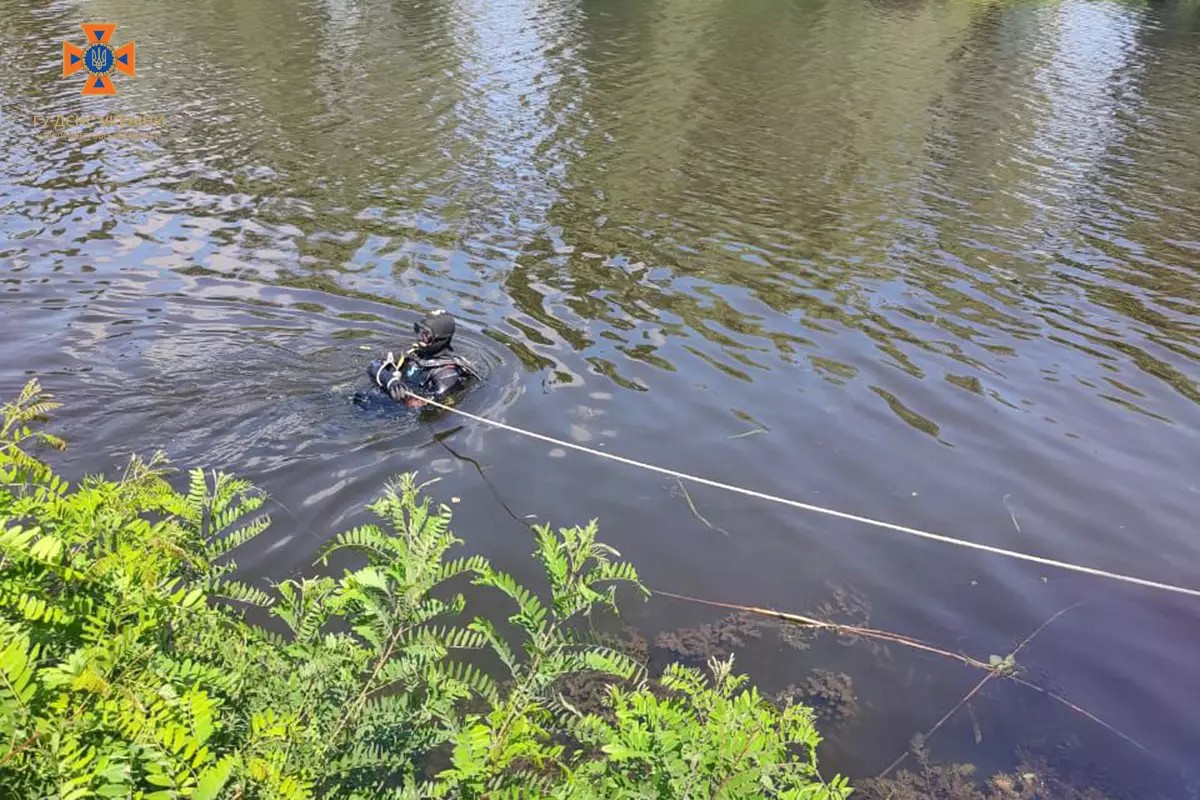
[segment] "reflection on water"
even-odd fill
[[[701,491],[693,498],[723,537],[702,526],[668,484],[478,429],[354,412],[365,361],[400,344],[415,312],[433,306],[453,310],[496,371],[472,409],[548,433],[775,493],[1091,565],[1198,586],[1200,286],[1200,14],[1195,3],[872,0],[605,0],[198,2],[176,7],[112,0],[43,6],[0,0],[0,292],[5,392],[34,372],[64,398],[77,469],[99,469],[127,450],[163,447],[178,459],[235,467],[264,484],[281,502],[281,532],[269,551],[240,560],[272,578],[307,566],[316,547],[394,472],[419,467],[460,497],[462,531],[471,544],[515,565],[526,534],[506,521],[477,464],[514,510],[563,523],[599,515],[611,539],[660,586],[799,611],[822,602],[827,580],[858,587],[890,626],[977,652],[1001,652],[1064,604],[1089,600],[1028,658],[1179,771],[1200,745],[1200,727],[1177,699],[1198,696],[1193,606],[885,537]],[[930,682],[893,684],[853,659],[845,665],[879,722],[835,743],[835,757],[857,774],[880,768],[963,677],[913,663]],[[1101,732],[1004,690],[994,698],[979,748],[969,726],[944,734],[948,755],[1002,767],[1012,744],[1033,738],[1021,721],[1032,713],[1044,738],[1072,735],[1131,774],[1151,768]],[[139,49],[138,77],[119,81],[117,98],[80,98],[77,84],[58,78],[61,39],[76,38],[83,15],[114,20]],[[31,116],[97,111],[168,114],[171,134],[160,142],[76,142],[34,137]],[[800,685],[789,673],[836,657],[768,649],[746,656],[764,680]],[[655,604],[632,612],[646,627],[674,628],[681,611]]]

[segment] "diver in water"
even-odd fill
[[[437,311],[413,324],[418,341],[397,361],[390,351],[385,359],[373,361],[368,369],[371,379],[395,400],[411,407],[420,407],[426,398],[446,405],[453,405],[462,397],[472,380],[479,380],[479,374],[468,360],[453,350],[452,341],[456,326],[453,316],[443,311]]]

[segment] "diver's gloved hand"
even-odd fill
[[[413,407],[420,404],[420,398],[398,379],[394,379],[385,387],[387,392],[395,401],[404,403],[406,406]]]

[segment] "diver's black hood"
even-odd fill
[[[455,319],[448,313],[441,311],[427,316],[414,324],[414,331],[418,337],[418,341],[414,348],[417,354],[424,357],[431,357],[450,347],[456,327]]]

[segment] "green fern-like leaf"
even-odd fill
[[[433,628],[428,631],[443,647],[454,650],[469,649],[481,649],[488,646],[488,637],[483,633],[477,630],[469,628]]]
[[[308,642],[314,640],[328,619],[332,611],[328,601],[337,589],[335,582],[327,578],[306,578],[298,582],[290,580],[282,582],[276,586],[281,601],[273,606],[272,613],[287,624],[299,642]]]
[[[321,562],[327,564],[330,556],[336,551],[345,549],[354,550],[362,553],[370,559],[377,559],[386,563],[400,555],[396,549],[398,543],[394,537],[389,537],[376,525],[363,525],[337,535],[332,542],[322,553]]]
[[[500,697],[496,683],[491,677],[474,666],[460,662],[448,662],[443,664],[433,665],[426,669],[426,680],[431,685],[437,685],[441,683],[456,684],[476,693],[490,704],[494,706],[499,704]]]
[[[195,468],[189,471],[189,485],[185,504],[181,510],[181,516],[197,524],[201,522],[208,504],[209,491],[206,477],[202,469]]]
[[[466,558],[460,558],[446,563],[439,568],[435,574],[433,581],[438,584],[463,574],[479,575],[489,566],[487,560],[482,556],[477,555]]]
[[[30,548],[40,532],[38,528],[24,529],[19,526],[0,529],[0,551],[11,557],[20,558],[31,558]]]
[[[61,606],[52,598],[41,597],[26,593],[9,594],[0,590],[0,607],[7,606],[13,609],[25,619],[31,622],[37,622],[49,625],[68,625],[74,621],[74,616],[65,608]]]
[[[339,776],[354,772],[370,772],[390,775],[396,771],[411,769],[410,764],[402,757],[398,757],[380,745],[360,745],[334,759],[327,762],[326,771],[327,777]]]
[[[241,527],[231,531],[209,542],[205,548],[205,553],[208,558],[214,560],[241,546],[266,531],[271,525],[270,517],[264,516]],[[240,509],[239,514],[234,520],[240,518]]]
[[[509,644],[500,636],[495,627],[489,620],[477,617],[468,625],[469,629],[477,632],[482,636],[489,647],[494,651],[511,673],[515,673],[517,669],[517,658]]]
[[[246,604],[262,608],[270,608],[274,603],[276,599],[263,590],[237,581],[227,580],[214,580],[207,587],[206,591],[212,597]]]
[[[38,657],[38,648],[23,637],[13,637],[5,641],[0,640],[0,709],[6,708],[13,713],[27,714],[38,687],[35,677],[35,667]]]
[[[225,757],[218,762],[206,768],[198,776],[197,785],[191,800],[215,800],[219,797],[220,793],[231,777],[237,761],[232,757]]]
[[[492,587],[502,592],[514,601],[518,606],[521,615],[530,620],[542,617],[546,614],[546,609],[533,593],[521,585],[509,574],[488,568],[480,572],[474,582],[476,585]]]

